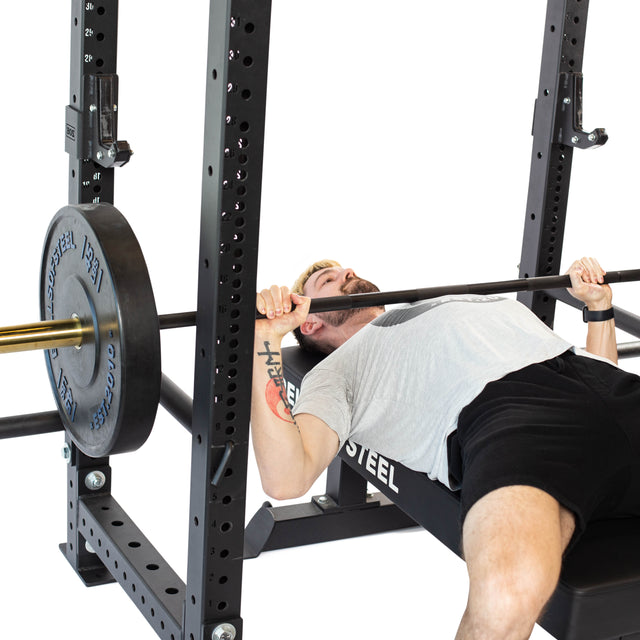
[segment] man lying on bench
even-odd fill
[[[274,286],[257,294],[257,310],[268,317],[257,321],[252,402],[252,437],[264,491],[277,500],[303,496],[349,438],[461,492],[462,545],[470,579],[468,603],[456,639],[527,639],[559,579],[563,554],[574,544],[590,520],[640,514],[640,378],[617,368],[614,319],[608,319],[612,293],[602,282],[604,272],[596,260],[586,257],[570,266],[571,293],[589,308],[588,320],[587,353],[575,350],[517,301],[490,296],[446,296],[390,310],[372,308],[309,314],[309,298],[378,291],[376,286],[330,260],[314,264],[298,280],[292,289]],[[282,337],[294,329],[302,346],[330,354],[306,376],[293,411],[287,402],[279,366]]]

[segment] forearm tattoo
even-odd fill
[[[271,351],[269,340],[263,343],[264,351],[258,352],[257,355],[264,358],[269,378],[265,391],[265,396],[267,404],[272,413],[280,419],[293,425],[297,426],[293,417],[291,407],[287,398],[285,385],[282,373],[281,355],[279,351]]]

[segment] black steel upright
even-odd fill
[[[84,0],[72,0],[71,23],[70,92],[70,103],[66,110],[65,127],[66,150],[69,154],[69,203],[78,204],[104,201],[113,203],[114,179],[114,170],[103,168],[91,159],[89,136],[90,99],[85,90],[90,78],[103,71],[115,75],[116,68],[118,0],[107,0],[100,2],[100,8],[95,3]],[[84,496],[96,494],[109,495],[111,486],[111,470],[108,457],[97,460],[91,459],[79,450],[67,435],[68,468],[67,475],[67,542],[61,545],[61,549],[72,566],[87,585],[92,586],[115,581],[80,531],[80,502]]]
[[[241,599],[247,464],[259,224],[271,2],[250,0],[211,0],[207,80],[195,368],[189,548],[184,639],[209,640],[218,628],[218,636],[242,638]]]
[[[89,1],[85,0],[72,0],[70,96],[70,103],[66,109],[65,130],[66,149],[70,156],[69,177],[69,203],[114,202],[114,167],[126,163],[131,155],[128,144],[117,140],[118,78],[116,73],[117,55],[118,0]]]
[[[559,274],[566,217],[573,152],[574,147],[585,148],[604,144],[606,137],[603,129],[596,129],[589,133],[582,131],[582,66],[589,0],[549,0],[546,17],[539,88],[535,106],[531,168],[520,268],[520,278]],[[552,328],[554,320],[555,298],[543,292],[518,294],[518,298]]]

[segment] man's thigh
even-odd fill
[[[513,485],[503,487],[486,494],[471,507],[464,523],[463,534],[464,552],[470,579],[469,600],[457,636],[457,640],[528,637],[557,585],[563,555],[575,527],[573,515],[548,494],[531,486]]]
[[[559,575],[563,555],[575,529],[574,515],[550,495],[532,486],[518,485],[503,487],[487,494],[474,504],[467,515],[463,529],[463,549],[473,589],[475,582],[481,583],[498,574],[504,579],[519,581],[533,579],[544,581],[545,575],[550,577],[554,589]]]

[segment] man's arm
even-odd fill
[[[612,295],[611,288],[603,283],[603,278],[606,273],[594,258],[583,258],[573,263],[569,271],[573,285],[569,292],[584,303],[590,311],[606,311],[612,307]],[[588,323],[588,327],[586,347],[587,351],[593,354],[607,358],[617,364],[618,358],[614,319]]]
[[[275,499],[288,499],[303,496],[339,451],[339,437],[321,419],[308,414],[302,414],[294,418],[291,413],[282,376],[281,342],[284,335],[304,321],[308,313],[310,299],[290,294],[286,287],[273,287],[257,295],[257,309],[268,318],[256,321],[251,419],[254,449],[263,487],[266,493]],[[295,311],[290,310],[292,301],[296,304]]]

